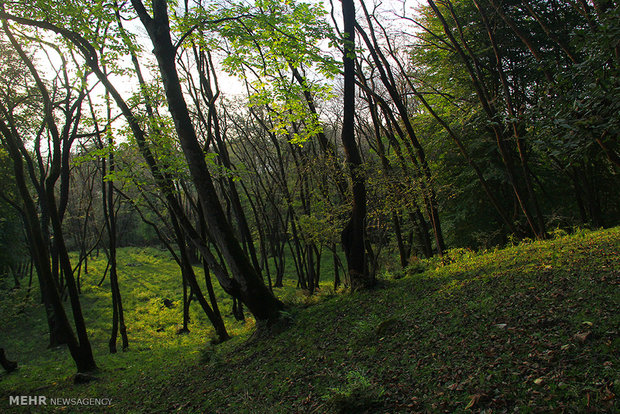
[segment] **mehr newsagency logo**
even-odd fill
[[[9,396],[9,405],[12,406],[110,406],[112,402],[111,398],[94,398],[90,397],[78,398],[68,398],[64,397],[52,398],[45,396],[22,395],[20,396]]]

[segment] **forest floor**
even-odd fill
[[[222,298],[220,304],[234,338],[222,345],[209,345],[210,328],[194,303],[189,335],[177,335],[181,317],[179,272],[166,253],[153,249],[123,249],[121,257],[121,282],[131,349],[114,355],[107,354],[107,337],[110,325],[110,296],[107,281],[97,288],[104,266],[103,259],[93,261],[83,281],[83,304],[98,366],[97,381],[75,386],[71,377],[75,370],[65,348],[46,349],[47,334],[44,313],[35,299],[24,301],[24,289],[5,294],[0,303],[0,346],[21,365],[17,372],[0,374],[0,412],[103,412],[146,413],[167,412],[196,413],[451,412],[618,412],[620,408],[620,335],[620,228],[594,232],[580,231],[572,235],[485,252],[455,249],[442,261],[436,259],[411,266],[407,272],[384,272],[377,287],[368,292],[334,293],[326,280],[319,294],[309,297],[296,291],[292,279],[278,293],[288,305],[281,328],[255,336],[253,322],[232,322],[229,303]],[[9,397],[18,395],[76,398],[110,399],[107,406],[9,406]],[[170,299],[174,306],[168,309],[162,299]]]

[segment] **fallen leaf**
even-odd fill
[[[615,394],[610,390],[609,386],[605,386],[605,388],[602,392],[601,390],[602,398],[601,396],[602,401],[609,401],[615,398]]]
[[[470,401],[466,407],[464,408],[466,409],[470,409],[474,407],[480,400],[484,395],[485,394],[476,394],[472,396]]]
[[[609,392],[609,393],[603,396],[602,399],[604,401],[609,401],[615,398],[615,394],[611,392]]]
[[[574,338],[580,342],[584,343],[585,341],[589,339],[592,333],[591,331],[587,331],[587,332],[580,334],[576,334],[575,333]]]

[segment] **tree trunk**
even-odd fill
[[[373,276],[369,275],[365,248],[366,194],[366,189],[361,157],[355,138],[355,22],[356,22],[354,0],[342,0],[343,19],[344,53],[343,59],[344,63],[344,79],[343,114],[342,133],[341,137],[352,183],[352,209],[350,218],[341,234],[341,240],[347,261],[348,271],[347,279],[352,290],[368,288],[376,284]]]
[[[0,348],[0,364],[6,371],[7,372],[12,372],[16,370],[18,366],[17,362],[11,361],[6,358],[5,352],[4,348]]]

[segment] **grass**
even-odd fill
[[[46,350],[46,327],[41,308],[32,301],[16,316],[13,305],[21,300],[19,292],[1,301],[2,346],[21,364],[18,372],[0,375],[0,412],[19,412],[8,404],[8,395],[34,395],[112,398],[112,407],[88,407],[103,412],[151,413],[156,412],[288,413],[293,412],[513,412],[618,412],[619,376],[620,228],[594,232],[581,232],[543,242],[529,242],[492,252],[451,251],[448,257],[415,264],[406,274],[386,275],[375,290],[335,295],[325,284],[321,294],[309,299],[294,289],[294,282],[289,279],[281,294],[290,305],[285,316],[292,321],[289,328],[269,336],[252,337],[253,323],[226,322],[235,338],[219,346],[208,345],[213,332],[195,304],[189,335],[175,335],[180,322],[180,292],[178,270],[165,253],[151,249],[127,249],[122,252],[121,280],[131,343],[129,352],[108,355],[106,345],[110,322],[109,289],[92,287],[101,274],[103,262],[95,263],[84,284],[83,304],[99,367],[98,381],[75,386],[70,379],[75,369],[65,349]],[[69,412],[80,407],[38,407],[43,410]],[[177,304],[171,310],[162,305],[165,297]],[[230,304],[221,299],[221,309],[228,316]]]

